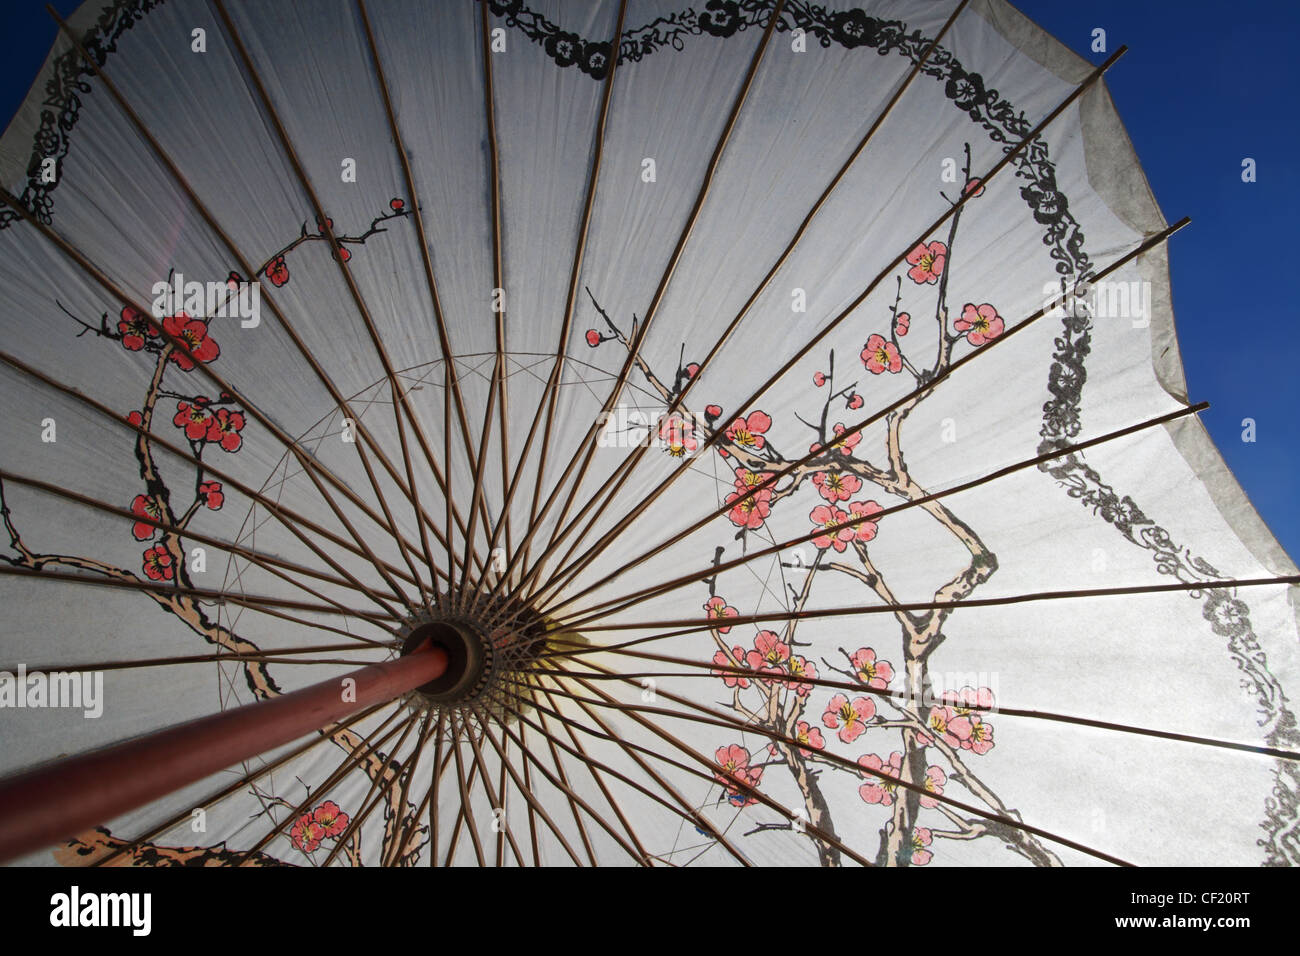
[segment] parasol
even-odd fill
[[[1300,736],[1287,692],[1297,681],[1296,571],[1222,463],[1186,394],[1171,310],[1166,243],[1176,230],[1159,211],[1101,78],[1119,56],[1086,64],[1001,0],[816,5],[798,0],[222,3],[91,0],[67,20],[32,92],[0,142],[4,536],[0,846],[10,860],[73,865],[785,864],[872,865],[1296,863]]]

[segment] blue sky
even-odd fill
[[[1292,0],[1250,0],[1230,6],[1207,0],[1149,3],[1126,0],[1013,0],[1015,5],[1074,50],[1098,63],[1106,56],[1089,51],[1094,28],[1106,29],[1109,51],[1125,43],[1131,50],[1107,75],[1107,81],[1167,220],[1190,216],[1194,223],[1171,240],[1174,302],[1191,400],[1212,402],[1203,417],[1221,453],[1272,530],[1292,556],[1300,559],[1300,483],[1294,466],[1300,457],[1300,395],[1298,314],[1284,283],[1300,272],[1287,249],[1288,218],[1296,213],[1300,178],[1300,128],[1293,94],[1300,86],[1300,63],[1293,48],[1300,31],[1300,4]],[[40,0],[22,0],[6,11],[7,50],[0,64],[0,114],[7,122],[27,91],[57,32]],[[1257,160],[1257,181],[1248,185],[1240,179],[1244,157]],[[1252,445],[1242,441],[1242,420],[1254,419],[1258,438]],[[53,5],[65,15],[78,5],[60,0]]]

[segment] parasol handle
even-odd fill
[[[0,781],[0,863],[59,842],[220,771],[324,728],[366,708],[393,700],[442,676],[448,667],[448,654],[440,645],[428,645],[397,659],[371,665],[297,691],[197,719],[30,770]]]

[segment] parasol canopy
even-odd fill
[[[1176,230],[1157,207],[1102,77],[1123,51],[1094,67],[1000,0],[810,4],[799,0],[226,3],[91,0],[70,17],[27,99],[0,141],[0,488],[3,492],[0,794],[8,855],[28,865],[832,865],[1295,864],[1300,797],[1296,570],[1223,464],[1186,393],[1171,307],[1167,243]],[[91,751],[193,720],[171,740],[205,758],[184,771],[148,738],[130,750]],[[274,699],[296,719],[273,735],[265,708]]]

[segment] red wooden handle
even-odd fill
[[[0,863],[66,839],[214,773],[309,734],[372,705],[390,701],[443,675],[448,665],[447,653],[439,646],[429,646],[401,658],[368,666],[307,688],[198,719],[31,770],[0,781]]]

